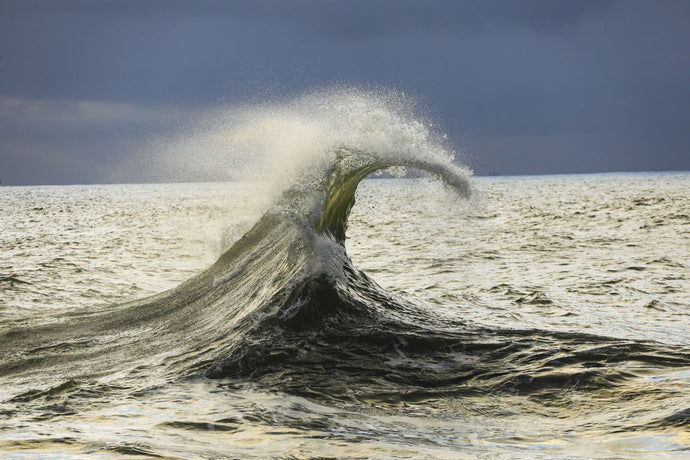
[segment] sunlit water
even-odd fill
[[[463,202],[437,182],[424,179],[367,180],[360,185],[345,244],[354,265],[378,282],[390,295],[405,298],[413,312],[390,327],[369,331],[364,318],[353,330],[359,333],[357,347],[334,335],[319,336],[315,331],[281,337],[273,348],[264,334],[255,368],[226,371],[215,379],[202,372],[166,375],[167,360],[80,380],[63,368],[65,378],[31,369],[14,378],[14,368],[0,366],[0,456],[7,458],[100,458],[161,456],[175,458],[299,458],[322,457],[379,458],[688,458],[690,449],[690,177],[688,173],[474,179],[479,197]],[[99,312],[117,311],[119,304],[173,288],[209,265],[246,232],[264,211],[254,204],[257,185],[216,183],[198,184],[17,187],[0,187],[0,338],[11,345],[14,333]],[[0,364],[32,359],[31,352],[2,349]],[[170,343],[171,349],[189,349],[196,339],[188,335],[186,344]],[[37,351],[44,345],[40,331],[31,338]],[[122,341],[138,331],[121,329]],[[107,369],[108,355],[98,357]],[[185,353],[170,352],[177,361]]]

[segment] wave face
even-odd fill
[[[39,317],[4,325],[0,335],[0,387],[3,391],[2,414],[13,426],[28,425],[96,413],[90,420],[114,419],[113,426],[143,405],[161,403],[162,393],[178,418],[163,423],[152,408],[147,446],[122,442],[104,443],[93,451],[129,455],[172,455],[160,432],[176,443],[181,431],[193,446],[210,431],[223,431],[231,441],[228,450],[241,457],[283,455],[282,450],[254,452],[242,433],[260,432],[258,443],[267,439],[310,439],[314,448],[300,447],[295,457],[320,455],[324,445],[340,456],[361,456],[362,451],[342,447],[370,443],[365,456],[385,455],[397,448],[401,456],[454,458],[459,447],[474,455],[488,452],[472,436],[490,440],[503,448],[545,449],[547,457],[574,432],[615,439],[614,433],[664,433],[675,437],[688,426],[687,374],[690,364],[686,345],[587,333],[585,326],[570,332],[553,328],[481,326],[454,310],[383,289],[352,262],[346,250],[348,220],[360,183],[372,173],[409,168],[427,173],[464,201],[473,194],[469,171],[456,165],[444,142],[402,102],[389,94],[369,94],[347,89],[310,94],[287,103],[243,109],[195,139],[202,145],[214,145],[221,138],[230,152],[240,149],[263,168],[242,168],[242,173],[278,184],[269,191],[275,197],[260,218],[208,268],[175,288],[138,301],[94,310],[67,311],[59,317]],[[513,305],[549,309],[554,305],[542,292],[522,293],[496,280],[486,292],[514,299]],[[0,445],[9,451],[75,443],[82,453],[94,442],[66,435],[56,440],[14,441]],[[201,401],[221,401],[204,415],[179,414],[192,393]],[[443,297],[466,303],[468,308],[499,309],[449,291]],[[685,437],[663,444],[669,452],[680,452]],[[219,451],[189,450],[181,456],[220,456]],[[175,141],[166,148],[178,155],[188,143]],[[523,237],[517,233],[504,247],[519,248]],[[509,433],[517,426],[532,437],[521,439]],[[121,413],[104,407],[123,407],[121,401],[136,401]],[[552,216],[530,216],[540,222],[554,221]],[[390,215],[390,220],[405,219],[404,215]],[[602,444],[598,453],[611,451]]]

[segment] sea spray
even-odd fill
[[[172,133],[156,136],[141,146],[137,154],[118,171],[118,175],[139,174],[168,181],[217,180],[232,180],[266,184],[270,202],[286,188],[320,179],[336,158],[339,148],[356,150],[376,156],[388,163],[427,161],[451,163],[456,159],[456,153],[443,134],[435,131],[432,122],[424,115],[417,100],[403,93],[388,89],[368,90],[345,87],[331,87],[280,100],[227,106],[219,105],[200,112],[196,121]]]

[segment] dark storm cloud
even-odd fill
[[[310,60],[331,61],[333,51],[320,46],[319,40],[327,40],[331,44],[358,47],[366,40],[449,36],[446,40],[479,34],[521,31],[551,34],[577,24],[609,8],[611,2],[567,1],[492,2],[416,1],[256,1],[236,2],[214,1],[34,1],[6,2],[0,17],[9,50],[6,67],[18,63],[17,71],[8,75],[6,88],[28,89],[35,80],[42,91],[54,87],[70,93],[88,92],[94,86],[107,97],[126,97],[129,91],[140,89],[138,96],[152,96],[169,86],[171,90],[178,90],[176,83],[219,84],[211,78],[204,79],[202,75],[226,75],[233,81],[233,70],[253,71],[260,72],[275,62],[294,62],[298,65]],[[442,44],[437,52],[445,54],[450,44]],[[348,59],[353,66],[358,64],[356,54]]]
[[[24,177],[21,182],[43,181],[59,168],[44,166],[49,157],[86,164],[78,175],[55,174],[52,181],[99,181],[99,168],[112,159],[127,155],[131,141],[163,126],[169,128],[208,103],[252,101],[263,94],[278,95],[334,83],[391,86],[416,94],[444,121],[445,129],[478,171],[509,173],[539,173],[653,169],[690,169],[690,150],[688,100],[690,96],[690,1],[566,1],[538,0],[512,1],[177,1],[23,1],[0,2],[0,105],[4,106],[0,129],[0,179],[9,182],[8,175]]]
[[[467,35],[495,27],[502,27],[550,32],[577,24],[585,18],[609,8],[610,1],[590,1],[586,0],[557,2],[547,0],[466,2],[458,1],[374,1],[361,0],[349,2],[323,2],[316,4],[310,1],[294,2],[274,1],[269,7],[251,2],[238,4],[236,12],[250,16],[271,18],[290,22],[312,32],[337,39],[359,40],[386,35],[429,34],[446,33]]]
[[[19,3],[6,5],[5,12],[16,14],[59,14],[68,12],[72,14],[127,18],[151,18],[171,17],[186,18],[203,16],[266,19],[287,23],[299,28],[341,38],[359,39],[391,33],[408,33],[412,31],[435,33],[443,29],[463,33],[479,30],[494,26],[524,28],[545,31],[550,31],[574,25],[611,7],[617,0],[521,0],[486,1],[408,0],[360,0],[338,1],[292,0],[247,1],[197,0],[193,2],[176,0],[115,1],[38,1],[26,0]]]

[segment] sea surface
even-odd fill
[[[414,165],[435,174],[415,179],[381,179],[369,174],[382,165],[366,163],[366,167],[332,169],[324,187],[295,186],[273,202],[256,203],[262,184],[243,182],[19,187],[0,187],[0,458],[243,458],[570,458],[690,458],[690,173],[657,173],[474,178],[453,179],[461,173],[429,164]],[[310,208],[315,192],[324,198]]]

